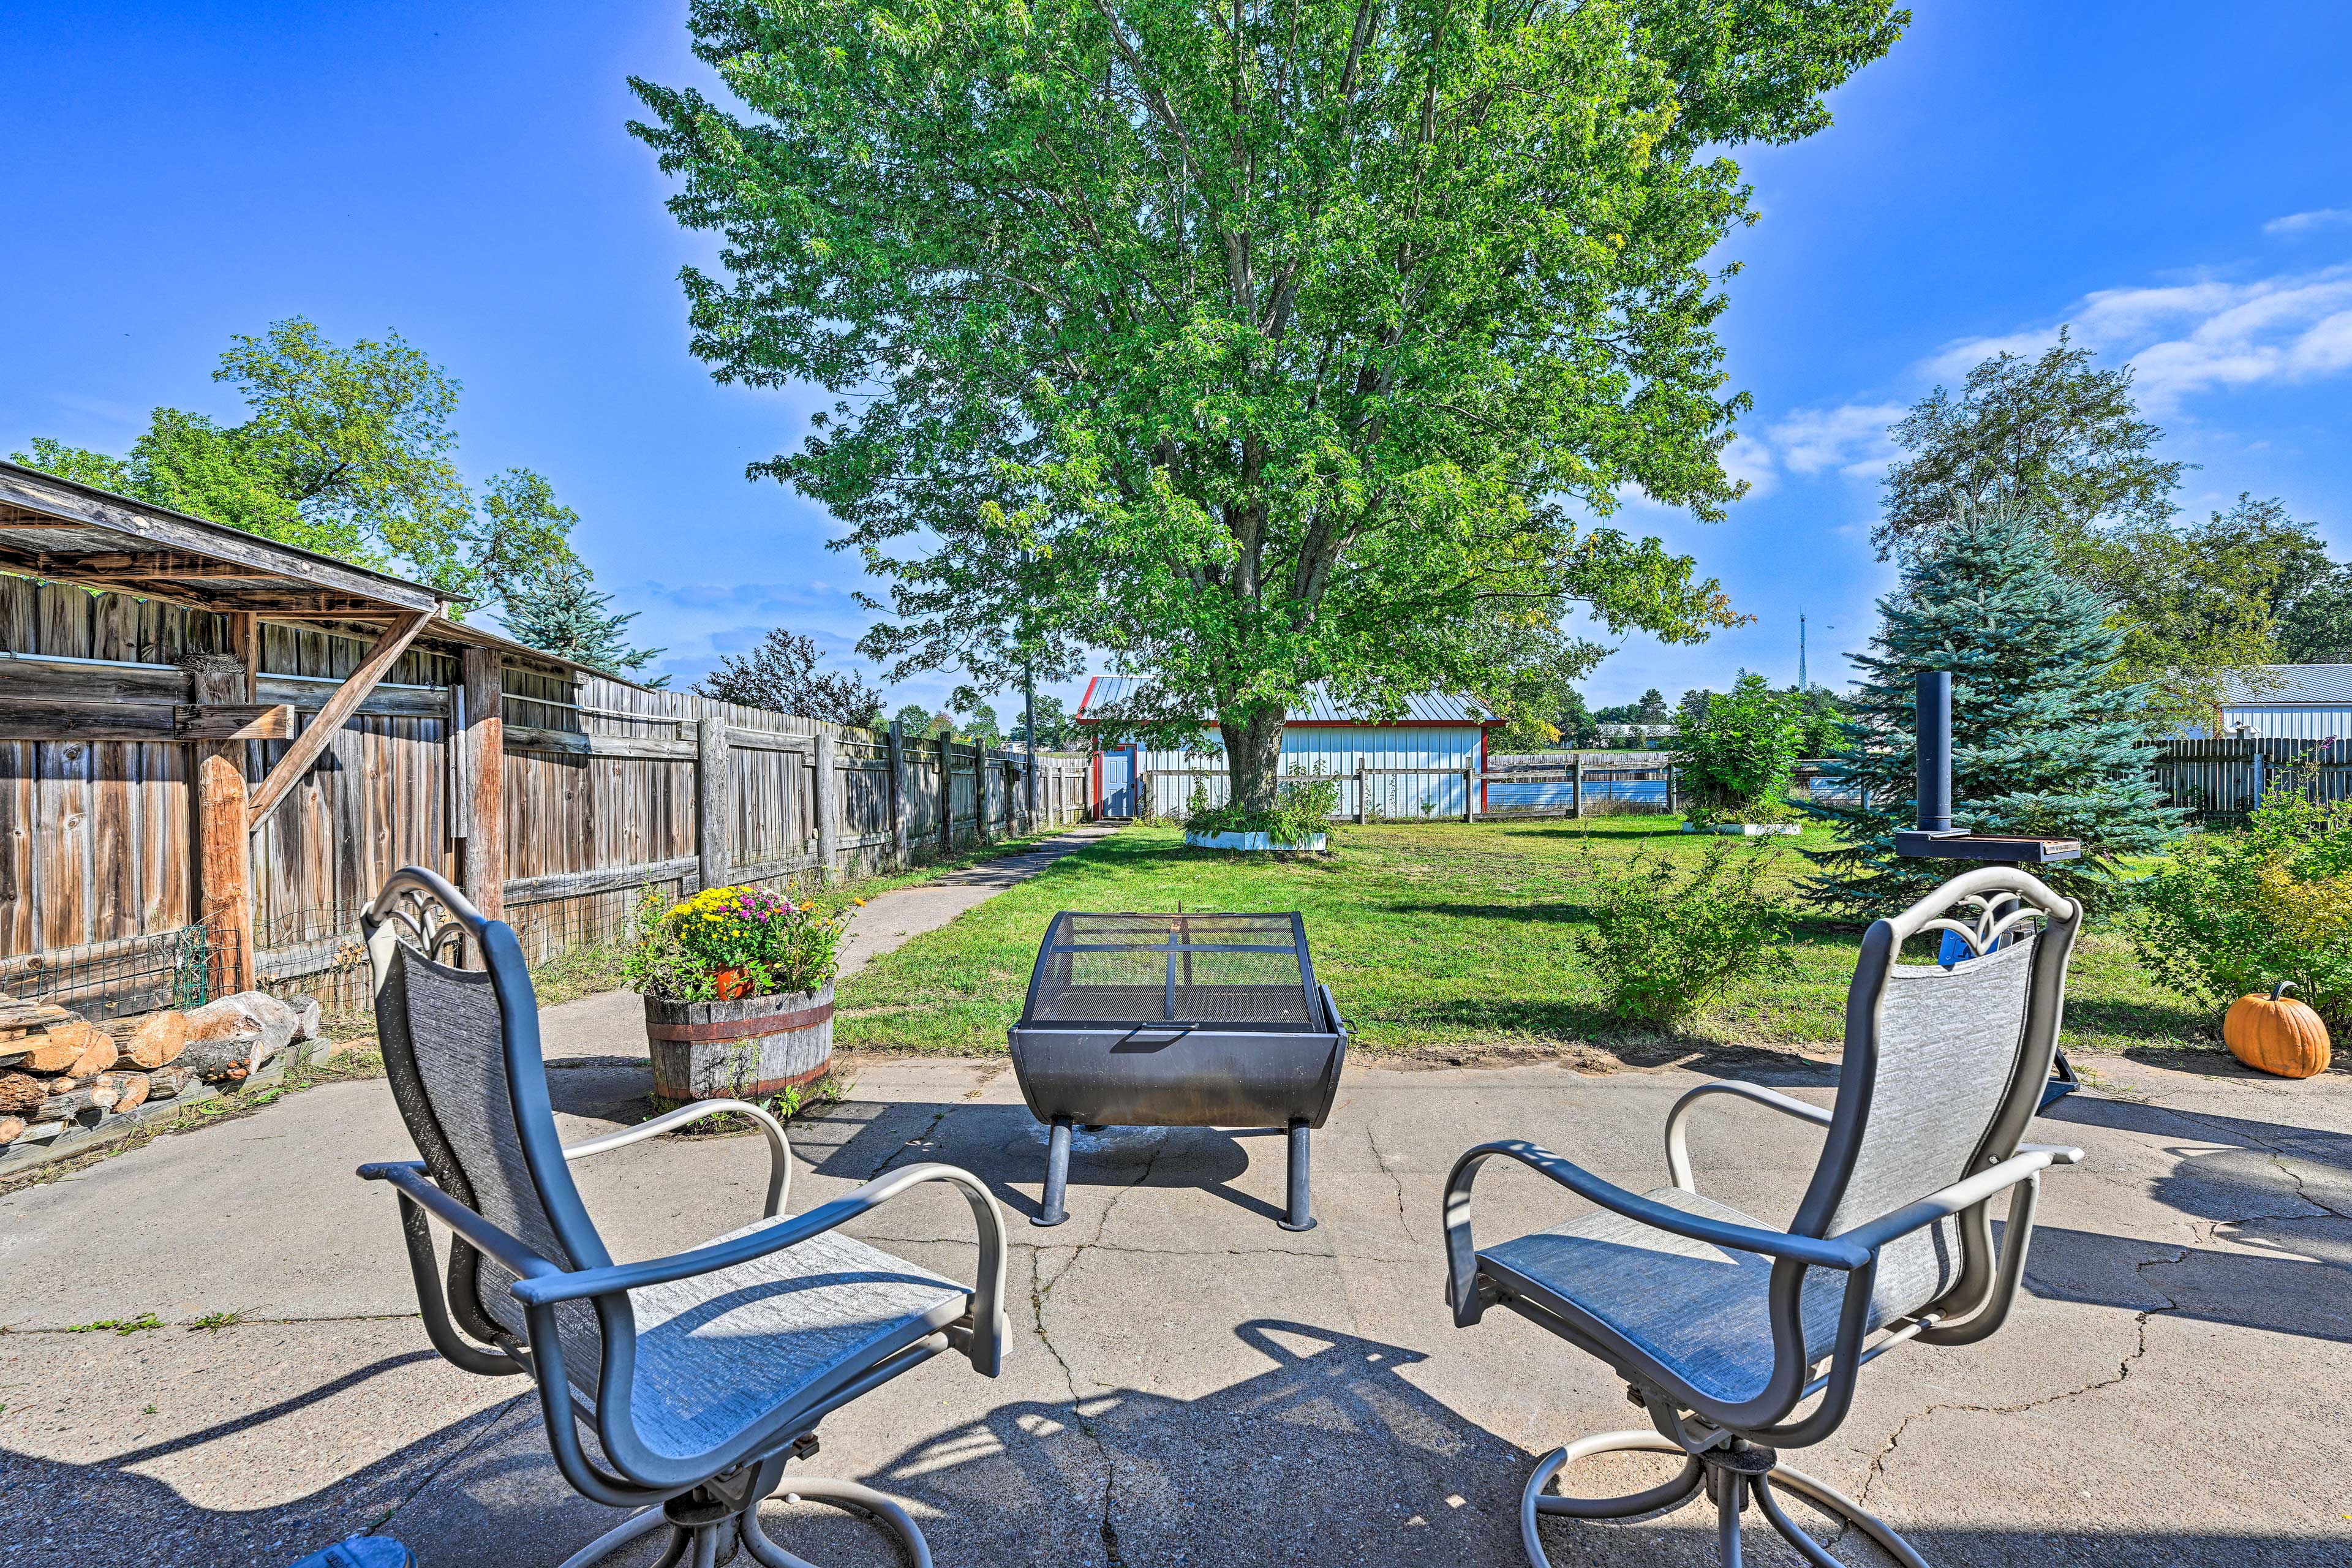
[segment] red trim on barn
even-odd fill
[[[1479,813],[1484,816],[1488,810],[1488,784],[1486,777],[1488,757],[1488,730],[1482,726],[1479,738],[1479,768],[1481,775],[1479,789]]]

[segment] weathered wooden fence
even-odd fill
[[[496,847],[506,914],[534,960],[611,935],[642,891],[898,868],[997,837],[1080,819],[1087,810],[1084,757],[1024,754],[839,726],[603,679],[555,662],[482,661],[415,648],[404,652],[249,842],[253,973],[286,984],[348,963],[357,911],[394,868],[420,863],[456,877],[467,840]],[[129,596],[0,575],[0,993],[69,997],[101,1011],[121,1010],[125,991],[187,992],[190,962],[220,967],[223,933],[201,931],[189,707],[194,700],[189,660],[230,653],[228,616]],[[367,654],[368,637],[265,623],[254,657],[259,700],[290,705],[302,727]],[[467,753],[488,696],[483,669],[498,681],[502,783],[496,825],[470,820],[482,765]],[[293,741],[234,742],[247,779],[260,779]],[[1022,770],[1036,769],[1034,818]],[[480,696],[468,723],[468,674]]]
[[[2322,803],[2352,800],[2352,739],[2331,742],[2277,739],[2228,738],[2171,741],[2159,753],[2153,773],[2169,805],[2188,809],[2201,823],[2224,824],[2241,817],[2270,792],[2284,789]]]

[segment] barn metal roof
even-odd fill
[[[2258,692],[2249,690],[2241,683],[2227,700],[2225,705],[2233,708],[2352,704],[2352,664],[2267,665],[2264,669],[2273,681],[2284,683]]]
[[[1467,696],[1427,692],[1407,699],[1402,714],[1393,718],[1366,718],[1360,710],[1351,711],[1319,685],[1309,689],[1305,705],[1287,713],[1288,724],[1458,726],[1500,723],[1489,710]],[[1102,710],[1117,702],[1146,684],[1142,679],[1126,676],[1090,677],[1076,716],[1080,722],[1099,721]]]

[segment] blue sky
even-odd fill
[[[577,546],[682,679],[787,623],[845,658],[866,618],[849,600],[860,575],[821,511],[742,468],[796,443],[820,397],[719,387],[688,354],[677,269],[709,248],[669,222],[650,153],[625,134],[630,72],[674,82],[708,79],[686,47],[683,5],[126,5],[16,0],[0,56],[0,167],[15,220],[0,258],[0,452],[38,435],[122,451],[159,402],[235,416],[237,403],[207,377],[229,335],[303,312],[340,341],[396,329],[463,382],[461,462],[477,480],[511,464],[538,468],[583,517]],[[1622,517],[1698,557],[1756,623],[1693,648],[1628,640],[1587,684],[1596,704],[1726,682],[1740,666],[1793,679],[1799,610],[1812,616],[1813,679],[1838,680],[1892,577],[1867,547],[1888,418],[1994,347],[2038,348],[2065,321],[2105,355],[2132,360],[2172,455],[2195,463],[2187,504],[2219,508],[2242,489],[2282,497],[2347,556],[2352,547],[2352,6],[2032,4],[1921,4],[1910,35],[1834,99],[1835,128],[1795,147],[1745,153],[1762,221],[1727,247],[1746,264],[1723,324],[1733,381],[1756,399],[1731,458],[1755,491],[1717,526],[1634,500]],[[936,700],[944,679],[892,694]]]

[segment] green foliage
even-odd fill
[[[740,994],[760,995],[815,990],[837,973],[837,947],[845,921],[818,910],[812,900],[795,903],[790,897],[740,885],[706,889],[675,904],[650,891],[636,910],[635,937],[622,969],[633,989],[668,1001],[709,1001],[719,996],[722,974],[731,973],[740,984]]]
[[[1716,247],[1752,215],[1729,147],[1799,138],[1827,121],[1821,96],[1891,46],[1900,21],[1886,4],[1546,5],[1483,13],[1344,0],[1205,9],[1158,0],[1000,0],[882,15],[848,0],[699,0],[689,12],[698,52],[749,111],[637,79],[678,221],[719,233],[727,274],[685,273],[696,350],[725,382],[821,384],[844,395],[801,449],[761,467],[835,512],[870,571],[893,580],[887,623],[865,645],[875,656],[955,660],[1008,685],[1039,647],[1099,647],[1150,674],[1128,717],[1178,732],[1215,713],[1243,802],[1271,805],[1283,714],[1319,681],[1345,700],[1393,707],[1417,692],[1498,687],[1513,649],[1568,650],[1582,617],[1688,641],[1735,620],[1720,589],[1657,542],[1575,522],[1572,504],[1612,514],[1624,485],[1714,520],[1739,492],[1718,459],[1746,398],[1724,392]],[[1526,637],[1489,636],[1502,605]]]
[[[2278,655],[2283,663],[2352,663],[2352,563],[2328,565],[2325,570],[2292,578],[2278,608]]]
[[[1867,792],[1868,804],[1809,805],[1806,809],[1834,823],[1843,842],[1834,851],[1810,852],[1820,870],[1812,892],[1857,915],[1902,907],[1955,871],[1953,862],[1897,858],[1892,834],[1916,822],[1916,675],[1924,670],[1952,670],[1954,823],[1980,831],[2081,839],[2083,859],[2044,867],[2042,876],[2074,897],[2104,892],[2121,858],[2158,851],[2178,834],[2180,813],[2163,806],[2149,773],[2150,749],[2168,728],[2143,689],[2116,679],[2123,633],[2112,624],[2111,603],[2059,574],[2051,562],[2044,528],[2011,511],[1973,513],[1943,531],[1933,551],[1907,567],[1899,592],[1880,601],[1882,624],[1860,666],[1866,673],[1839,762],[1844,781]]]
[[[627,679],[661,654],[662,649],[631,647],[623,633],[636,612],[609,613],[610,596],[593,588],[593,574],[583,563],[569,559],[548,563],[509,592],[500,617],[509,635],[518,641]],[[660,687],[667,677],[650,683]]]
[[[1037,693],[1033,700],[1036,732],[1034,742],[1036,750],[1046,751],[1076,749],[1080,739],[1077,725],[1060,698],[1050,693]],[[1016,711],[1010,735],[1015,742],[1031,744],[1026,718]]]
[[[2280,980],[2295,981],[2300,996],[2336,1029],[2352,1028],[2352,803],[2315,804],[2289,787],[2271,790],[2242,832],[2192,835],[2149,876],[2133,884],[2128,925],[2137,956],[2164,984],[2221,1007],[2248,993],[2267,992]]]
[[[1315,834],[1326,832],[1339,805],[1340,791],[1338,780],[1319,773],[1293,773],[1279,781],[1276,803],[1271,809],[1252,810],[1230,798],[1221,805],[1210,805],[1204,785],[1196,782],[1186,813],[1186,828],[1203,833],[1265,833],[1275,845],[1308,843]]]
[[[1817,686],[1796,696],[1800,728],[1799,756],[1810,759],[1829,758],[1843,749],[1846,740],[1846,726],[1850,720],[1849,704],[1827,689]]]
[[[492,480],[478,505],[451,460],[458,384],[396,334],[341,347],[327,341],[313,323],[299,316],[275,324],[263,335],[233,337],[213,378],[237,387],[248,404],[248,419],[231,427],[176,408],[158,407],[128,458],[117,458],[37,437],[14,461],[368,567],[396,568],[478,605],[495,603],[524,578],[572,558],[567,538],[577,515],[557,502],[546,479],[527,469],[510,469]]]
[[[1892,435],[1908,456],[1891,469],[1885,482],[1884,517],[1873,535],[1881,553],[1914,555],[1931,547],[1943,530],[1971,513],[2003,509],[2036,517],[2064,536],[2082,538],[2107,519],[2158,526],[2168,522],[2185,464],[2158,460],[2153,454],[2163,432],[2138,416],[2129,365],[2095,369],[2095,353],[2063,331],[2058,342],[2034,360],[2002,352],[1972,368],[1957,400],[1940,384],[1893,426]]]
[[[932,712],[928,704],[910,702],[902,707],[891,719],[899,725],[905,736],[910,739],[924,737],[930,726]]]
[[[76,1332],[110,1331],[122,1338],[140,1332],[159,1331],[167,1326],[156,1314],[149,1310],[131,1318],[102,1320],[89,1323],[68,1326],[64,1331]]]
[[[1688,1017],[1726,987],[1749,976],[1787,970],[1789,958],[1777,945],[1788,935],[1788,912],[1760,884],[1777,858],[1772,851],[1716,839],[1696,866],[1682,870],[1671,857],[1637,855],[1609,865],[1590,855],[1591,930],[1577,933],[1578,945],[1594,966],[1609,1009],[1622,1016],[1668,1025]]]
[[[1794,695],[1774,690],[1761,676],[1742,671],[1730,692],[1706,695],[1704,701],[1685,704],[1677,734],[1666,743],[1677,761],[1681,784],[1696,811],[1713,813],[1722,820],[1770,821],[1780,817],[1742,814],[1777,809],[1804,734]]]
[[[2004,508],[2035,519],[2062,573],[2112,600],[2123,678],[2150,685],[2149,699],[2178,721],[2207,720],[2214,704],[2263,664],[2297,656],[2285,648],[2352,644],[2352,624],[2341,640],[2310,633],[2329,617],[2324,584],[2335,571],[2313,527],[2290,517],[2281,503],[2242,494],[2235,507],[2199,523],[2181,521],[2173,498],[2189,466],[2153,456],[2163,432],[2137,414],[2130,367],[2096,368],[2091,350],[2062,339],[2035,361],[2002,353],[1972,369],[1958,400],[1939,386],[1893,428],[1907,455],[1885,479],[1885,515],[1875,534],[1881,552],[1915,558],[1969,509]],[[2322,592],[2298,613],[2304,595]]]
[[[864,727],[879,724],[885,699],[855,671],[831,672],[819,669],[819,651],[812,637],[776,626],[748,655],[722,657],[718,668],[694,685],[693,691],[703,697],[843,725]]]

